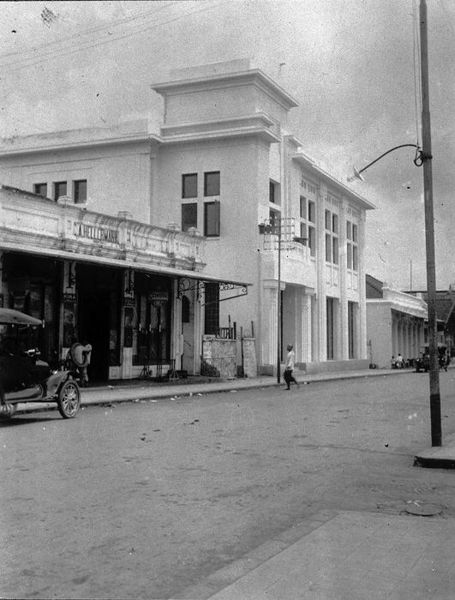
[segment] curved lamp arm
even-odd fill
[[[356,178],[362,180],[361,173],[366,170],[385,156],[394,151],[401,148],[406,147],[412,147],[416,148],[416,152],[415,156],[413,160],[414,164],[419,167],[423,165],[424,160],[432,157],[430,156],[425,156],[421,148],[416,144],[401,144],[390,149],[385,152],[361,169],[357,170],[354,166],[354,175],[347,178],[348,181],[352,181]]]

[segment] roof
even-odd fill
[[[446,323],[447,323],[455,309],[455,292],[451,290],[436,290],[435,307],[437,319]],[[428,292],[425,290],[413,290],[406,293],[414,295],[420,293],[425,301],[428,302]]]
[[[383,298],[383,282],[379,280],[368,274],[366,274],[366,298]]]

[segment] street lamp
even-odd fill
[[[429,373],[430,387],[430,413],[432,446],[442,446],[441,423],[441,413],[437,348],[436,301],[435,254],[433,202],[431,132],[429,100],[428,51],[427,28],[427,11],[426,0],[420,0],[420,40],[421,62],[422,108],[422,150],[417,144],[403,144],[392,148],[358,171],[354,168],[354,176],[350,177],[348,181],[358,178],[362,180],[361,173],[378,161],[384,156],[397,149],[408,146],[416,147],[416,155],[413,162],[417,166],[423,166],[426,252],[427,286],[428,326],[430,365]]]
[[[281,250],[283,239],[283,228],[282,226],[283,218],[276,218],[270,223],[262,223],[258,225],[259,235],[272,234],[277,236],[277,325],[276,334],[277,338],[276,345],[276,360],[277,382],[279,385],[281,381],[281,314],[282,310],[281,305]],[[293,241],[305,245],[307,240],[307,238],[293,236],[293,237],[285,241]]]

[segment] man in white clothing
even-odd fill
[[[284,379],[287,385],[286,390],[290,390],[290,386],[291,382],[295,383],[299,387],[298,383],[292,374],[294,369],[295,363],[295,353],[293,349],[293,346],[289,344],[287,347],[288,352],[285,365],[284,375]]]

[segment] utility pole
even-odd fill
[[[281,255],[282,233],[282,218],[280,217],[278,221],[278,248],[277,259],[278,263],[277,268],[277,329],[276,333],[277,337],[277,362],[276,366],[277,372],[277,383],[280,384],[281,378],[280,369],[281,371],[281,314],[282,310],[281,303]]]
[[[430,365],[429,373],[430,385],[430,410],[432,446],[442,446],[441,421],[441,410],[439,380],[439,366],[437,344],[436,297],[435,254],[433,201],[431,134],[429,99],[428,41],[427,30],[427,9],[426,0],[420,0],[420,39],[421,61],[422,109],[422,148],[424,195],[427,275],[428,334]]]

